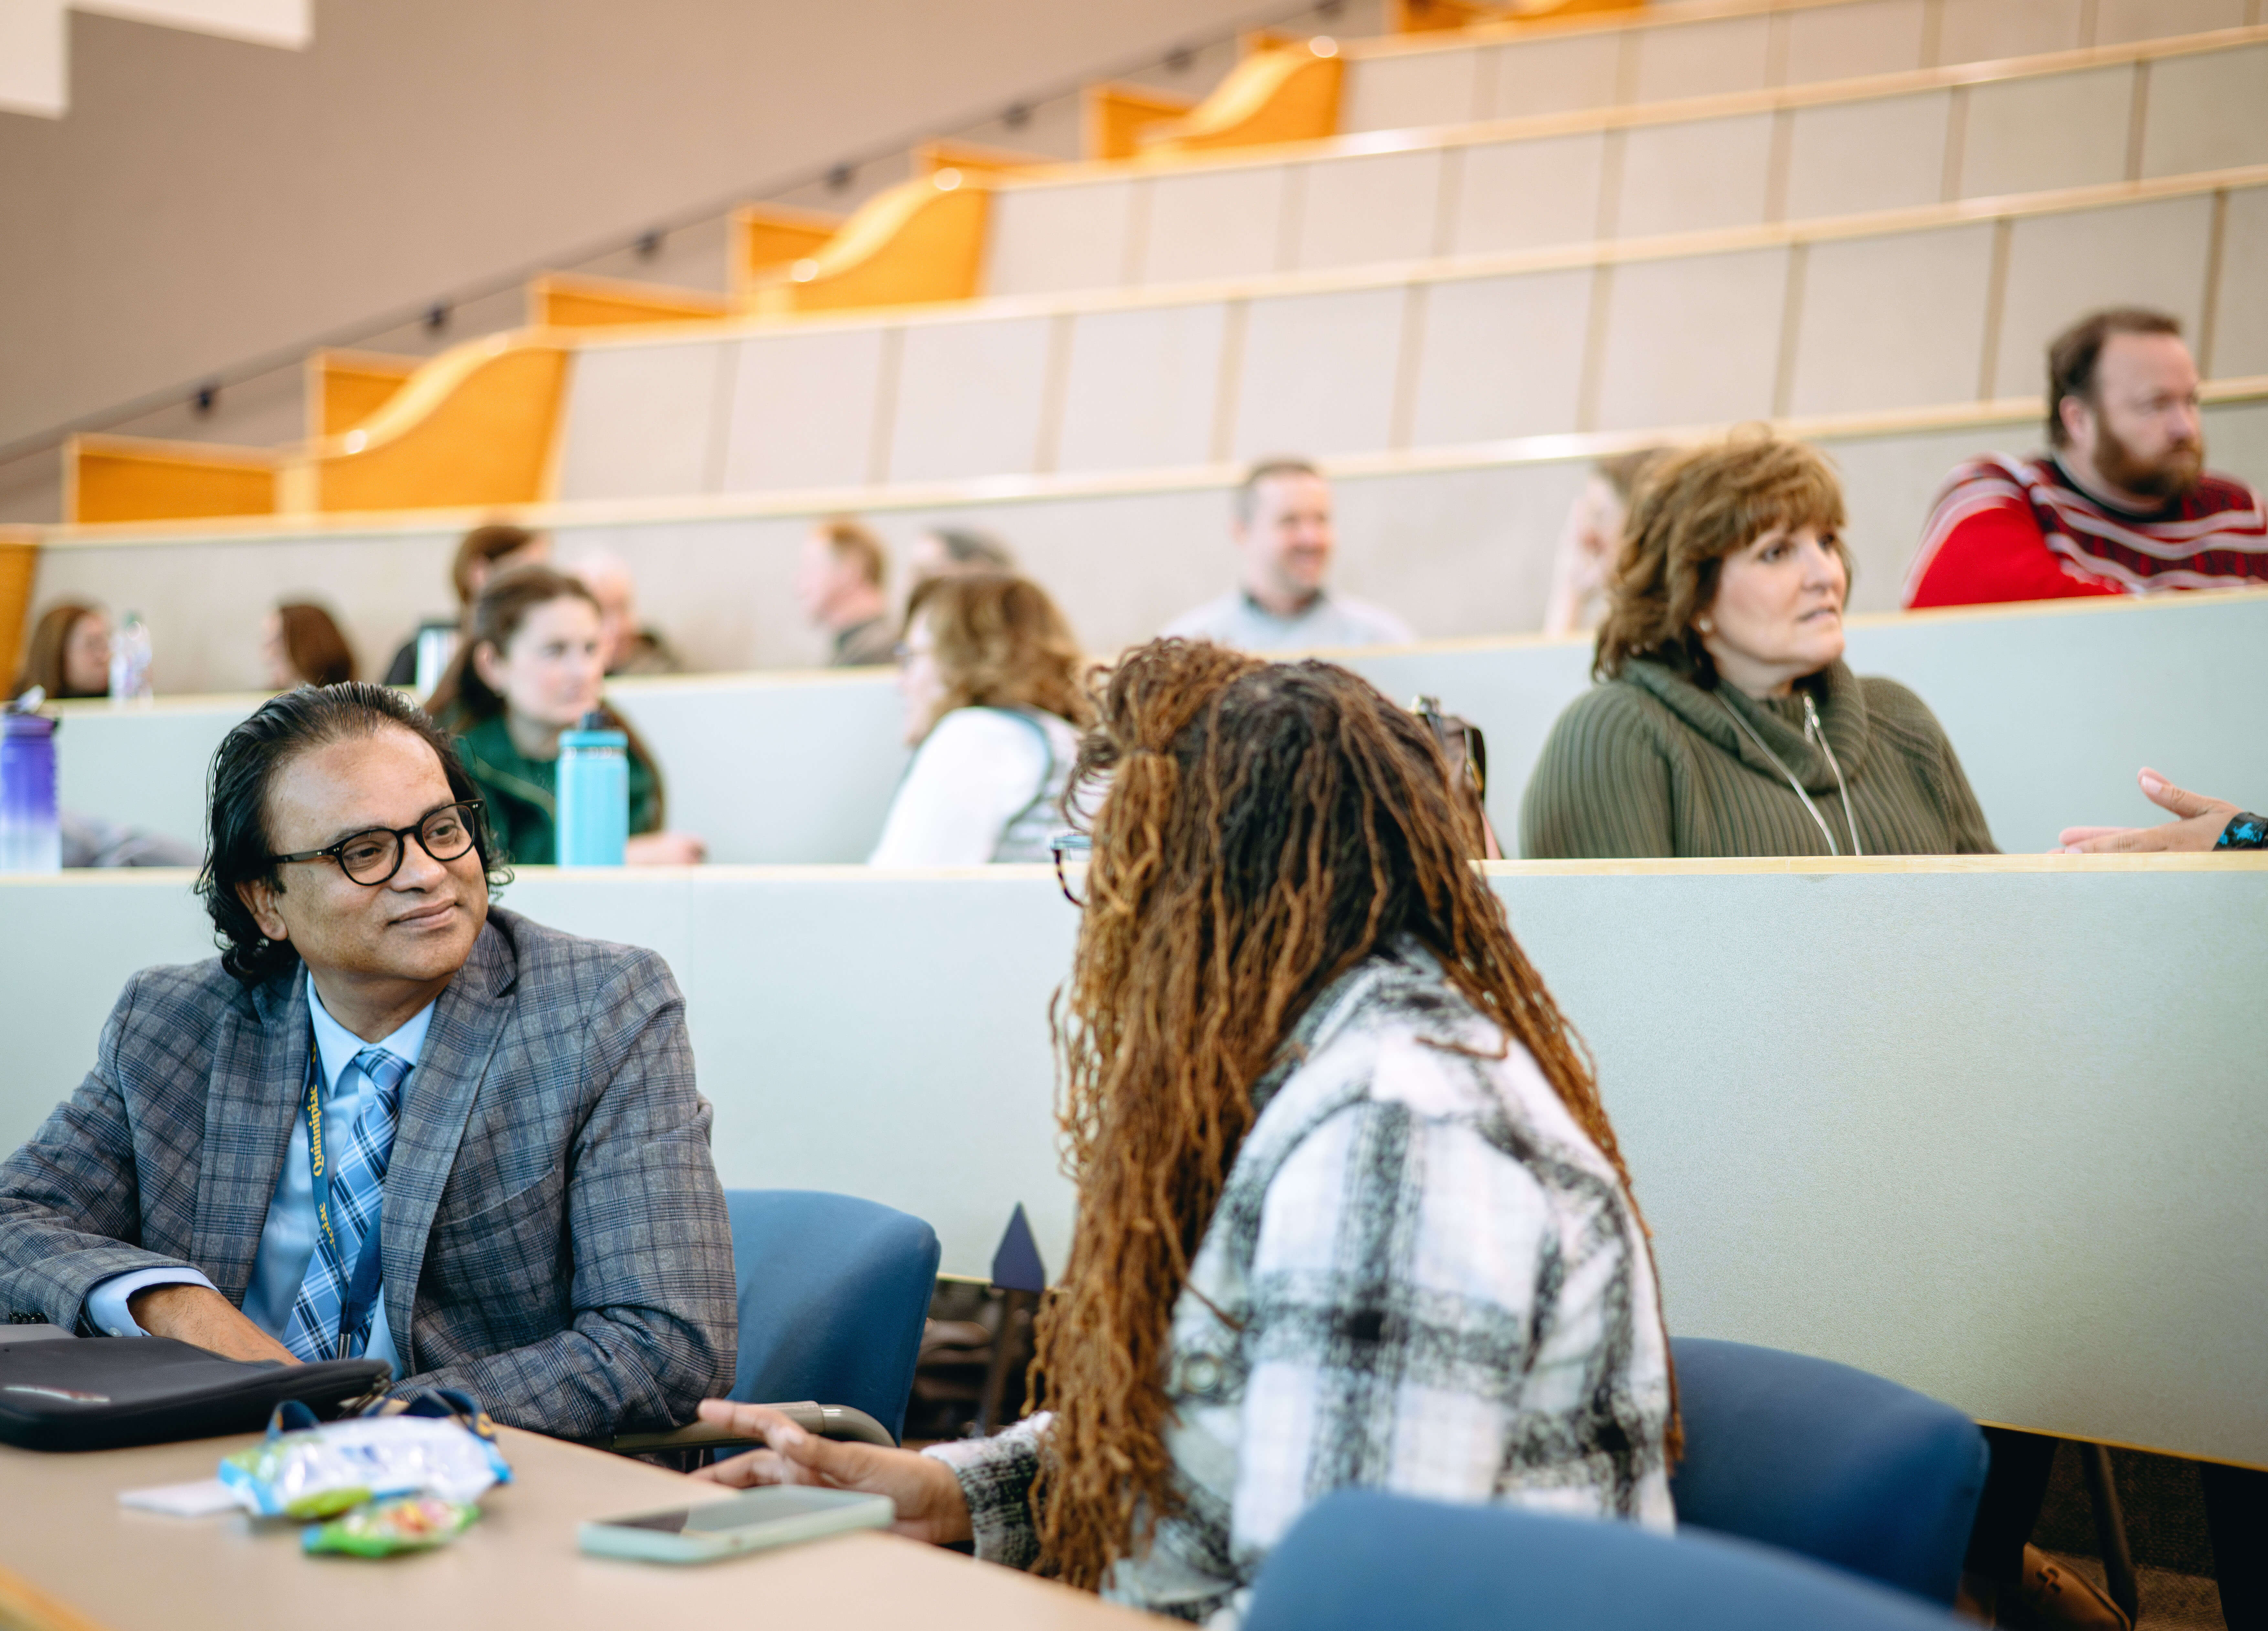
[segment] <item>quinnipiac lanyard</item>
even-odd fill
[[[372,1321],[381,1273],[380,1251],[383,1206],[382,1189],[357,1253],[342,1302],[340,1328],[335,1345],[335,1358],[354,1357],[348,1351],[349,1340]],[[329,1163],[326,1161],[320,1051],[312,1040],[306,1084],[311,1177],[318,1229],[337,1256],[340,1245],[329,1214]]]

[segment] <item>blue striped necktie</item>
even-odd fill
[[[305,1362],[361,1354],[375,1315],[364,1317],[358,1330],[341,1334],[340,1324],[352,1273],[368,1229],[379,1214],[385,1178],[396,1129],[401,1087],[411,1064],[374,1045],[361,1050],[351,1063],[373,1086],[375,1094],[331,1159],[329,1200],[335,1240],[325,1237],[319,1223],[314,1248],[284,1339],[284,1346]]]

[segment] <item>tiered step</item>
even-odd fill
[[[260,686],[259,620],[279,600],[314,594],[335,605],[365,665],[382,660],[422,617],[446,608],[448,564],[463,529],[497,518],[550,528],[562,558],[605,550],[630,562],[639,576],[642,609],[697,670],[804,668],[824,661],[825,638],[806,626],[788,589],[812,520],[840,509],[864,509],[895,551],[927,526],[968,526],[998,532],[1060,602],[1089,649],[1105,653],[1151,636],[1169,618],[1228,586],[1234,567],[1226,534],[1233,466],[1094,476],[1001,480],[306,520],[276,518],[152,528],[51,531],[37,563],[40,602],[74,594],[143,610],[154,629],[160,695]],[[1491,446],[1327,461],[1337,483],[1340,588],[1398,609],[1427,638],[1491,636],[1540,627],[1549,589],[1551,545],[1595,455],[1658,439],[1649,432],[1534,438]],[[1842,469],[1848,501],[1856,611],[1893,611],[1934,491],[1955,462],[1985,450],[2024,452],[2040,444],[2040,404],[2035,397],[1980,408],[1789,424],[1822,446]],[[2215,466],[2242,472],[2268,470],[2268,378],[2210,387],[2204,423]]]

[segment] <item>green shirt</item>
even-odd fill
[[[460,715],[443,721],[457,733],[458,748],[466,769],[485,801],[488,823],[511,861],[524,865],[556,864],[556,758],[534,759],[523,755],[511,738],[505,720],[500,715],[461,729]],[[654,830],[660,825],[658,779],[650,765],[633,749],[629,755],[630,832],[636,834]]]
[[[1556,722],[1521,802],[1521,854],[1532,859],[1795,856],[1829,853],[1828,840],[1783,771],[1733,720],[1732,708],[1802,785],[1843,855],[1852,854],[1852,823],[1864,854],[1996,853],[1984,816],[1944,730],[1921,699],[1893,680],[1855,677],[1841,661],[1799,683],[1792,697],[1759,702],[1725,684],[1706,690],[1668,666],[1640,659],[1572,703]],[[1805,734],[1802,698],[1808,692],[1849,791],[1849,816],[1829,756]]]

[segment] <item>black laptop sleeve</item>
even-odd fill
[[[189,1440],[261,1429],[277,1404],[298,1399],[325,1421],[387,1385],[392,1371],[384,1361],[361,1357],[298,1365],[232,1360],[168,1338],[142,1337],[0,1343],[0,1442],[28,1449],[52,1450],[91,1450]]]

